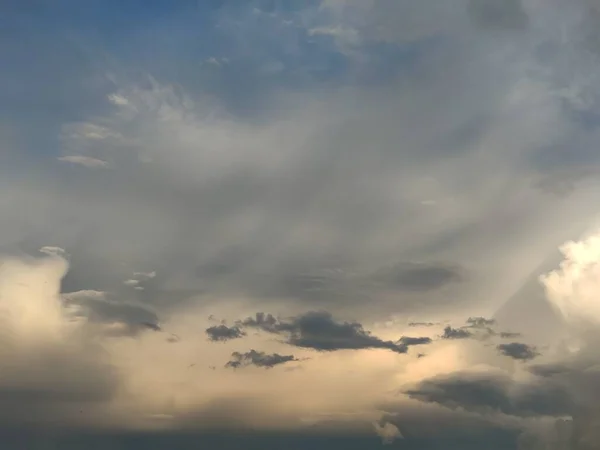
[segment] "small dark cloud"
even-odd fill
[[[441,337],[444,339],[465,339],[470,338],[474,335],[470,331],[460,328],[453,328],[450,326],[445,327],[443,335]]]
[[[221,325],[212,326],[206,329],[206,333],[211,341],[217,342],[222,341],[220,342],[241,338],[247,334],[237,326],[229,327],[223,324],[219,324]]]
[[[514,343],[502,344],[497,346],[498,351],[504,355],[518,360],[531,360],[535,358],[540,355],[535,348],[523,343],[519,343],[513,342]]]
[[[496,324],[496,321],[492,319],[487,319],[483,317],[469,317],[466,322],[470,327],[477,328],[487,328]]]
[[[440,325],[439,323],[427,322],[411,322],[407,325],[410,327],[431,327]]]
[[[375,348],[388,349],[398,353],[406,353],[410,345],[417,345],[424,344],[427,338],[416,338],[418,343],[413,343],[385,341],[367,332],[359,322],[336,322],[330,313],[322,311],[314,311],[286,320],[280,320],[270,314],[260,313],[239,323],[241,326],[254,327],[270,333],[287,335],[286,342],[291,345],[322,351],[331,351],[349,349],[360,349]]]
[[[258,312],[254,317],[250,317],[238,323],[243,326],[258,328],[264,331],[272,333],[276,333],[282,331],[283,326],[278,319],[271,314],[262,312]]]
[[[162,328],[158,324],[151,322],[141,322],[140,325],[141,327],[154,331],[158,332],[162,331]]]
[[[398,343],[403,344],[408,346],[423,345],[430,344],[432,341],[432,339],[428,337],[414,337],[402,336],[398,342]]]
[[[463,408],[464,410],[481,412],[490,411],[495,411],[510,415],[526,417],[531,416],[562,416],[571,414],[573,410],[573,403],[567,391],[562,387],[551,383],[541,382],[522,384],[517,383],[506,374],[497,372],[481,373],[458,372],[453,374],[435,377],[421,382],[413,389],[406,391],[407,396],[428,403],[435,403],[453,409]]]
[[[274,366],[283,364],[294,361],[299,361],[292,355],[281,355],[277,353],[267,354],[264,352],[257,351],[253,349],[245,353],[233,352],[231,356],[231,360],[225,364],[225,368],[238,368],[252,365],[263,368],[273,368]]]
[[[495,29],[518,30],[525,29],[528,25],[529,19],[521,0],[469,0],[468,7],[468,12],[471,19],[474,24],[479,27],[489,29]]]

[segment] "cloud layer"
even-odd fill
[[[388,445],[392,448],[588,449],[600,443],[597,375],[600,310],[596,297],[600,268],[597,141],[599,137],[598,7],[593,0],[483,0],[413,1],[320,0],[307,2],[161,2],[141,8],[107,3],[82,7],[66,1],[30,14],[9,6],[5,15],[14,23],[0,52],[7,67],[0,78],[0,254],[0,430],[21,429],[20,440],[57,430],[76,446],[90,438],[131,449],[145,440],[174,449],[208,441],[207,447],[231,447],[291,448],[316,445],[323,437],[349,448]]]

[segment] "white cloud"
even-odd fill
[[[99,159],[81,155],[68,155],[57,158],[60,161],[65,162],[90,168],[105,168],[109,166],[107,162]]]
[[[383,425],[377,423],[373,423],[376,432],[378,436],[380,436],[384,445],[391,444],[397,439],[402,439],[403,437],[398,428],[394,425],[388,422]]]

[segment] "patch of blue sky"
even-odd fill
[[[298,90],[346,86],[352,84],[380,84],[394,78],[400,70],[408,70],[435,39],[399,44],[360,39],[356,42],[343,43],[327,29],[335,29],[336,24],[326,10],[319,8],[320,1],[190,1],[137,0],[125,2],[92,0],[88,1],[63,0],[55,2],[40,1],[37,8],[13,7],[4,15],[6,43],[0,50],[7,67],[0,75],[3,102],[0,106],[0,118],[11,124],[28,148],[51,157],[59,151],[58,132],[62,124],[101,114],[110,106],[105,98],[114,88],[109,75],[114,67],[152,75],[162,82],[182,85],[191,96],[209,94],[217,97],[229,114],[248,120],[258,120],[269,113],[270,94],[281,89]]]

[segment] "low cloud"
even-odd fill
[[[66,425],[73,409],[78,407],[107,404],[115,396],[119,381],[118,372],[109,364],[105,353],[88,332],[86,319],[74,320],[68,309],[65,309],[60,294],[60,282],[68,269],[68,262],[57,252],[48,252],[44,258],[0,258],[0,265],[0,370],[2,374],[0,382],[0,397],[1,401],[0,418],[4,423],[20,422],[33,419],[38,424],[51,420],[58,425]]]
[[[496,321],[492,319],[487,319],[483,317],[471,317],[467,319],[466,323],[470,326],[474,328],[486,328],[492,326],[496,324]]]
[[[535,348],[526,344],[522,343],[515,343],[501,344],[497,346],[497,350],[502,354],[517,360],[521,360],[526,361],[536,358],[539,354]]]
[[[442,335],[442,339],[467,339],[472,337],[473,333],[465,329],[459,328],[454,328],[450,326],[446,326]]]
[[[221,342],[244,337],[247,334],[237,326],[229,327],[223,324],[219,324],[221,325],[212,326],[206,329],[206,333],[211,341],[217,342]]]
[[[105,168],[109,167],[109,164],[105,161],[95,158],[87,156],[79,155],[66,155],[68,156],[59,157],[58,160],[62,162],[68,163],[81,166],[92,169]]]
[[[62,294],[63,302],[72,316],[84,318],[91,323],[100,325],[107,334],[123,336],[124,335],[135,335],[145,330],[161,331],[158,315],[151,309],[145,305],[131,301],[125,301],[106,292],[90,290]]]
[[[313,311],[292,318],[288,320],[282,320],[275,318],[272,314],[257,313],[255,317],[251,317],[239,323],[243,326],[257,328],[269,333],[286,335],[286,343],[294,346],[322,351],[353,350],[374,348],[387,349],[397,353],[406,353],[410,345],[420,345],[431,342],[424,338],[406,338],[409,342],[400,340],[396,343],[378,338],[365,330],[359,322],[336,322],[330,313],[322,311]]]
[[[414,337],[402,336],[398,342],[405,345],[409,346],[422,345],[430,344],[432,341],[432,339],[428,337]]]
[[[407,390],[406,394],[411,398],[428,403],[434,403],[454,409],[463,408],[468,411],[485,412],[494,411],[509,415],[528,417],[529,416],[566,416],[572,414],[574,410],[574,404],[567,390],[560,385],[537,379],[527,383],[514,381],[510,376],[505,373],[494,370],[484,372],[460,372],[438,376],[419,382],[415,388]]]
[[[272,368],[279,365],[294,361],[299,361],[292,355],[281,355],[277,353],[269,354],[251,349],[250,351],[243,353],[237,352],[233,352],[231,356],[231,360],[225,364],[225,368],[238,368],[252,365],[263,368]]]

